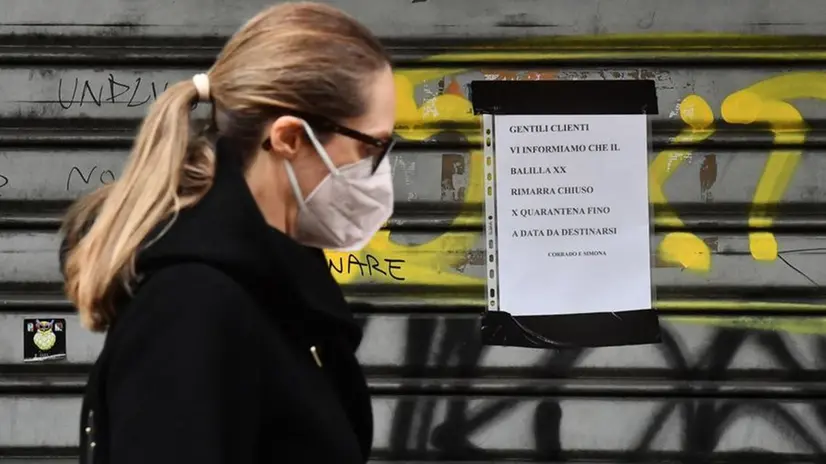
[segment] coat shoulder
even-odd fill
[[[140,345],[145,344],[144,337],[150,337],[156,343],[180,343],[175,333],[189,333],[191,340],[201,345],[217,343],[221,344],[234,343],[241,337],[251,337],[258,329],[258,319],[262,316],[254,299],[237,282],[221,271],[205,264],[195,263],[185,263],[168,267],[158,271],[140,287],[130,302],[123,308],[113,329],[108,335],[118,340],[117,346],[134,346],[135,341]]]

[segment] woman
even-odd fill
[[[119,181],[75,203],[64,222],[64,285],[86,328],[109,333],[91,376],[82,412],[81,441],[84,462],[127,464],[199,463],[364,463],[368,458],[373,436],[371,405],[365,379],[355,357],[361,334],[320,249],[351,250],[361,248],[393,213],[392,183],[386,154],[392,146],[395,107],[393,79],[388,57],[374,36],[352,18],[331,7],[310,3],[293,3],[271,7],[248,22],[231,38],[209,72],[171,86],[148,111]],[[211,101],[214,119],[207,130],[190,133],[190,110],[195,103]]]

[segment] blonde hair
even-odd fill
[[[150,108],[142,123],[119,180],[80,199],[68,210],[61,231],[66,235],[67,251],[63,271],[67,296],[79,310],[82,326],[94,331],[104,331],[114,318],[116,301],[133,288],[136,277],[136,256],[150,235],[161,223],[181,210],[198,202],[213,184],[215,154],[210,138],[192,129],[191,109],[198,99],[198,91],[192,80],[185,80],[169,87]],[[315,113],[336,120],[360,116],[367,111],[364,89],[375,74],[388,66],[389,58],[377,39],[353,18],[332,7],[316,3],[300,2],[276,5],[263,11],[249,21],[229,40],[208,73],[210,97],[215,111],[222,118],[217,131],[251,156],[255,152],[266,123],[286,109]]]

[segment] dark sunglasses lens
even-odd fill
[[[392,138],[387,144],[381,152],[374,157],[373,164],[372,172],[375,173],[383,159],[387,156],[392,149],[395,144],[396,140]]]

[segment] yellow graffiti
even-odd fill
[[[483,279],[460,274],[456,268],[466,262],[469,254],[481,240],[481,234],[470,232],[449,232],[418,246],[394,244],[389,231],[383,230],[359,253],[352,254],[327,251],[328,258],[334,263],[334,273],[341,284],[359,281],[414,283],[428,285],[481,285]],[[800,98],[826,98],[826,76],[822,73],[800,73],[775,77],[731,94],[721,104],[721,117],[730,124],[768,124],[776,144],[799,144],[805,141],[806,125],[798,110],[785,100]],[[455,87],[418,105],[414,98],[416,86],[435,77],[445,77],[446,70],[413,70],[397,72],[395,78],[398,107],[398,132],[407,140],[425,140],[443,130],[439,123],[446,121],[476,127],[479,123],[462,91]],[[780,201],[790,183],[801,154],[799,149],[771,151],[754,193],[749,224],[755,228],[771,227],[772,219],[761,206]],[[712,252],[704,241],[691,232],[674,232],[665,235],[658,246],[657,255],[661,261],[696,271],[710,271],[712,264]],[[697,144],[715,134],[713,110],[703,98],[697,95],[689,95],[680,102],[679,115],[686,127],[673,139],[673,144],[686,145]],[[649,168],[650,200],[655,204],[668,205],[664,188],[670,177],[692,155],[692,149],[666,149],[656,155]],[[463,209],[452,222],[453,226],[479,224],[478,206],[482,201],[481,150],[472,150],[469,155],[468,184],[462,199]],[[776,259],[778,251],[776,240],[771,232],[756,231],[749,233],[749,245],[752,256],[761,261]],[[656,218],[657,224],[679,227],[685,226],[676,213],[665,210]],[[395,274],[382,269],[382,263],[388,260],[404,262]],[[447,73],[456,74],[466,70],[456,69]]]
[[[826,99],[826,73],[797,73],[776,77],[756,84],[729,96],[722,104],[722,117],[728,122],[737,124],[768,123],[776,144],[800,145],[805,141],[807,126],[799,111],[786,100],[808,98]],[[798,164],[802,151],[798,149],[791,150],[772,150],[756,188],[752,204],[758,207],[764,205],[780,201],[786,190]],[[749,245],[752,256],[759,260],[773,260],[777,258],[778,250],[774,235],[768,232],[752,232],[749,236]],[[754,210],[749,219],[749,226],[765,228],[772,226],[772,218],[767,216],[764,211]]]
[[[450,232],[420,245],[400,245],[393,242],[388,231],[381,231],[362,252],[355,254],[328,252],[328,258],[335,263],[334,274],[341,283],[351,283],[357,280],[453,285],[480,285],[483,279],[461,275],[455,268],[468,260],[467,255],[481,239],[480,234],[469,232]],[[732,94],[721,104],[721,117],[727,122],[733,124],[763,123],[768,125],[777,144],[799,144],[805,141],[806,125],[800,113],[785,100],[807,97],[826,98],[826,80],[822,73],[803,73],[775,77]],[[441,95],[426,100],[419,106],[414,98],[414,87],[439,74],[435,71],[399,71],[395,77],[398,106],[398,131],[405,139],[422,141],[441,131],[438,122],[449,121],[474,127],[479,123],[461,89],[454,88]],[[801,154],[800,149],[771,151],[754,193],[750,226],[760,228],[771,227],[772,219],[761,206],[780,201],[790,183]],[[658,246],[657,255],[662,262],[676,264],[687,270],[710,271],[712,263],[712,253],[707,244],[695,234],[688,232],[674,232],[665,235]],[[686,127],[673,139],[673,144],[692,145],[707,139],[715,133],[713,110],[703,98],[697,95],[689,95],[680,102],[679,115]],[[669,178],[692,154],[691,149],[666,149],[656,155],[649,168],[650,200],[656,204],[668,205],[664,189]],[[473,149],[469,155],[468,185],[461,203],[466,206],[453,221],[453,226],[479,224],[477,207],[482,202],[481,152]],[[771,232],[756,231],[749,233],[749,245],[752,256],[758,260],[775,260],[778,252],[776,240]],[[676,213],[665,210],[656,219],[658,224],[679,227],[685,226]],[[374,264],[398,259],[403,269],[393,274]]]
[[[353,253],[326,252],[336,278],[340,283],[413,284],[432,286],[464,286],[482,291],[483,278],[464,275],[458,269],[467,262],[472,251],[484,249],[483,234],[476,232],[449,232],[420,244],[401,244],[394,241],[387,230],[381,230],[363,250]],[[724,99],[720,107],[720,118],[730,124],[760,124],[769,127],[776,144],[799,145],[805,141],[807,127],[800,113],[789,101],[801,98],[826,99],[826,73],[800,73],[775,77],[736,92]],[[406,140],[423,141],[443,131],[445,121],[473,130],[464,134],[471,143],[481,145],[480,121],[472,112],[470,103],[455,80],[437,96],[425,96],[420,105],[414,96],[424,83],[466,72],[467,69],[402,70],[395,74],[397,105],[397,132]],[[749,226],[764,230],[772,225],[773,219],[762,206],[779,202],[787,190],[800,158],[801,149],[777,149],[771,151],[753,195]],[[666,234],[658,245],[657,256],[661,261],[695,271],[709,271],[712,267],[712,252],[706,242],[693,233],[680,231]],[[700,95],[689,95],[680,101],[679,116],[685,126],[672,140],[673,145],[692,146],[710,138],[716,131],[714,110]],[[483,202],[481,149],[473,149],[467,156],[467,184],[460,199],[462,208],[450,226],[480,225],[479,206]],[[674,172],[692,156],[692,149],[674,147],[659,152],[649,166],[650,202],[666,207],[669,203],[664,188]],[[808,325],[781,318],[732,317],[727,319],[696,317],[668,317],[670,321],[806,333],[823,333],[823,324]],[[733,301],[684,301],[657,301],[656,306],[660,311],[717,309],[722,310],[824,310],[826,305],[813,305]],[[749,234],[749,248],[754,259],[761,261],[777,259],[778,251],[776,239],[769,231],[754,231]],[[655,219],[657,224],[680,228],[686,226],[675,212],[664,209]],[[490,78],[514,78],[498,71],[484,74]],[[456,303],[461,294],[440,302],[448,304]],[[481,300],[462,298],[469,305],[481,304]]]
[[[426,300],[436,306],[458,304],[483,307],[483,300],[472,296],[478,288],[480,298],[485,279],[462,274],[459,269],[467,262],[470,251],[484,249],[483,234],[476,232],[448,232],[424,243],[411,245],[396,243],[391,239],[389,231],[381,230],[363,251],[355,253],[326,252],[333,264],[333,274],[340,283],[413,284],[429,286],[467,286],[471,293],[458,292],[450,297],[428,296]],[[801,73],[775,77],[736,92],[724,99],[720,107],[720,118],[730,124],[762,124],[772,132],[775,144],[800,145],[805,141],[807,127],[800,113],[788,100],[803,98],[826,99],[826,73]],[[398,132],[407,140],[423,141],[444,130],[445,120],[473,130],[465,135],[474,144],[481,146],[480,120],[472,114],[470,103],[454,79],[440,95],[424,98],[420,105],[413,96],[422,84],[435,78],[444,79],[444,70],[428,71],[416,70],[396,72],[395,79],[398,107]],[[750,227],[767,229],[774,221],[762,206],[779,202],[785,194],[801,156],[801,149],[783,149],[771,150],[754,192],[749,222]],[[658,152],[649,166],[650,201],[664,207],[655,219],[656,224],[679,228],[686,226],[676,213],[665,208],[669,203],[664,188],[674,172],[692,156],[692,149],[674,147]],[[826,318],[813,317],[800,320],[791,318],[729,317],[669,317],[667,321],[758,330],[771,330],[805,334],[825,334]],[[666,234],[658,245],[657,256],[660,261],[677,265],[688,270],[708,272],[712,267],[712,252],[707,243],[693,233],[680,231]],[[778,310],[823,312],[825,304],[693,299],[676,301],[656,301],[655,305],[661,312],[717,310],[731,311],[733,316],[742,311]],[[672,140],[673,145],[694,146],[710,138],[717,131],[713,108],[700,95],[688,95],[680,101],[679,116],[685,126]],[[468,180],[461,201],[463,207],[450,226],[480,225],[479,206],[483,201],[482,152],[475,148],[467,156],[468,172],[462,173]],[[754,259],[761,261],[777,259],[778,247],[774,235],[768,231],[754,231],[749,234],[749,248]],[[514,78],[509,73],[483,72],[488,78]],[[451,75],[467,70],[450,70]],[[553,77],[550,72],[539,78]]]
[[[790,145],[800,145],[806,140],[807,126],[799,111],[788,100],[807,98],[826,99],[826,73],[796,73],[771,78],[734,93],[727,97],[721,105],[721,117],[729,124],[744,124],[765,123],[773,134],[775,144]],[[749,222],[749,227],[765,229],[771,227],[773,220],[767,213],[765,206],[779,202],[785,193],[799,162],[802,149],[777,149],[771,151],[755,190]],[[707,271],[711,268],[710,251],[705,243],[692,233],[679,232],[666,235],[658,249],[661,260],[678,264],[688,270]],[[681,118],[688,125],[675,140],[681,142],[693,142],[704,140],[713,134],[711,127],[714,117],[708,104],[699,96],[690,95],[681,102]],[[690,154],[666,150],[657,156],[650,170],[651,199],[655,202],[667,203],[667,199],[663,193],[663,185],[673,170]],[[749,233],[750,254],[758,261],[771,261],[777,259],[778,253],[777,241],[771,232],[753,231]],[[683,222],[675,215],[658,218],[658,222],[681,226]]]
[[[659,244],[657,252],[662,261],[676,263],[687,269],[698,270],[709,270],[711,265],[711,252],[705,242],[694,234],[683,232],[668,233]],[[674,139],[674,143],[697,143],[706,139],[713,134],[714,115],[708,104],[701,98],[695,95],[690,95],[681,102],[679,112],[681,119],[688,125]],[[664,192],[665,183],[673,173],[692,153],[688,150],[664,150],[657,155],[649,168],[649,198],[654,203],[667,204],[668,201]],[[674,213],[667,211],[662,216],[657,218],[657,222],[677,226],[683,226],[682,220]]]
[[[396,71],[395,77],[397,104],[397,132],[406,140],[423,141],[445,130],[445,122],[456,124],[467,141],[481,148],[480,120],[472,114],[470,103],[453,77],[472,70],[462,66],[485,61],[518,63],[528,61],[612,56],[619,57],[617,50],[605,51],[606,44],[622,45],[628,58],[643,56],[647,58],[694,56],[700,48],[717,57],[728,56],[798,60],[805,56],[784,51],[756,52],[744,51],[743,41],[756,44],[765,39],[777,42],[780,38],[730,36],[723,37],[718,34],[691,34],[657,38],[630,35],[621,37],[532,39],[493,49],[483,48],[424,59],[423,64],[433,68]],[[340,283],[413,284],[428,286],[463,286],[472,291],[452,294],[447,298],[437,295],[427,295],[428,304],[438,307],[455,304],[483,307],[484,278],[465,275],[460,269],[468,262],[470,253],[484,250],[484,234],[479,232],[449,232],[420,244],[395,243],[388,230],[381,230],[363,250],[353,253],[326,252],[335,277]],[[719,106],[719,118],[729,124],[754,125],[768,128],[777,145],[798,146],[805,141],[808,129],[803,117],[791,102],[797,99],[826,99],[826,72],[784,74],[731,93]],[[655,306],[666,315],[671,311],[731,310],[732,317],[666,316],[667,321],[762,330],[778,330],[795,333],[826,334],[826,318],[815,317],[826,305],[815,304],[729,300],[705,300],[699,299],[669,301],[657,300]],[[691,159],[693,149],[683,146],[695,146],[715,135],[715,109],[699,95],[688,95],[679,102],[679,117],[685,127],[671,140],[675,146],[657,153],[649,167],[650,201],[663,209],[655,218],[656,224],[677,228],[686,226],[676,212],[669,210],[666,185],[677,169]],[[776,239],[770,230],[774,220],[765,206],[780,201],[787,190],[801,157],[801,149],[778,148],[770,152],[753,194],[749,225],[753,229],[748,237],[751,256],[758,261],[776,260],[779,252]],[[680,231],[665,234],[655,250],[659,261],[693,271],[708,272],[713,268],[713,253],[708,244],[694,233]],[[463,207],[450,226],[481,225],[480,206],[483,202],[481,149],[472,149],[465,159],[467,170],[461,174],[467,179],[460,200]],[[798,318],[738,316],[739,311],[812,311],[812,318]],[[526,72],[480,71],[489,79],[526,78]],[[428,83],[439,81],[448,88],[430,95]],[[553,73],[535,73],[534,79],[554,78]],[[411,166],[414,157],[406,157],[398,164]],[[824,52],[806,52],[805,57],[821,56]],[[731,47],[717,47],[714,43],[730,43]],[[787,43],[793,49],[796,42]]]

